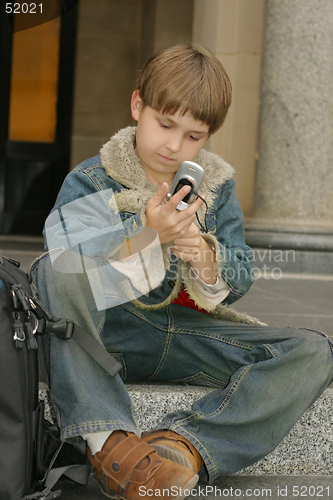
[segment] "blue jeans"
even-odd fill
[[[171,413],[163,419],[158,427],[173,430],[189,439],[203,457],[205,466],[200,474],[211,481],[220,475],[229,474],[252,464],[273,450],[286,435],[305,411],[323,392],[333,379],[332,344],[323,333],[301,329],[255,326],[223,321],[201,312],[172,304],[161,310],[145,312],[129,303],[102,311],[97,311],[84,274],[71,275],[55,272],[47,257],[41,259],[31,272],[41,300],[54,316],[70,318],[101,341],[109,352],[115,355],[123,367],[120,373],[112,378],[72,340],[66,341],[46,336],[40,339],[41,364],[60,414],[62,438],[69,441],[81,435],[101,431],[124,429],[141,435],[132,412],[130,399],[123,382],[149,380],[214,386],[215,390],[196,402],[190,410]]]

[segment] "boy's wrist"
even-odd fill
[[[200,249],[197,255],[189,262],[196,276],[200,278],[205,284],[210,285],[214,285],[217,281],[217,277],[215,271],[215,252],[201,236]]]

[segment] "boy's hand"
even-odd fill
[[[215,284],[217,279],[215,273],[215,253],[212,249],[202,237],[197,226],[192,223],[187,232],[183,237],[175,239],[174,242],[172,252],[180,259],[189,262],[196,275],[203,281],[208,284]]]
[[[190,186],[184,186],[179,192],[175,193],[169,201],[163,205],[162,203],[168,192],[168,185],[164,182],[159,190],[149,201],[146,208],[147,227],[152,227],[157,231],[159,238],[161,244],[170,242],[176,239],[183,237],[188,231],[195,218],[195,214],[198,209],[204,201],[199,198],[184,210],[177,212],[176,208],[179,203],[190,190]]]
[[[194,224],[192,223],[184,236],[177,238],[173,241],[173,247],[172,251],[174,255],[175,255],[182,260],[187,261],[198,260],[203,242],[204,242],[200,234],[199,228]]]

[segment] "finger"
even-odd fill
[[[195,254],[191,252],[186,249],[176,249],[174,247],[172,251],[175,256],[184,261],[188,261],[193,259]]]
[[[200,235],[200,231],[198,227],[194,224],[194,221],[196,217],[196,214],[192,214],[189,218],[190,219],[185,221],[188,222],[190,221],[188,220],[192,220],[192,221],[189,226],[188,230],[184,237],[188,238],[192,238]]]
[[[200,247],[195,241],[193,245],[192,240],[183,240],[179,239],[173,241],[173,248],[179,251],[180,250],[182,249],[194,254],[198,252],[200,249]]]
[[[175,248],[186,247],[191,247],[191,243],[192,239],[191,238],[181,237],[182,238],[177,238],[174,240],[173,241],[173,245]]]
[[[205,197],[203,196],[201,197],[204,199],[198,198],[189,206],[189,207],[184,210],[184,212],[192,213],[196,213],[201,206],[204,202]]]
[[[203,203],[203,200],[199,199],[196,200],[196,201],[191,204],[185,209],[179,212],[178,215],[179,220],[184,220],[188,219],[193,221],[196,217],[196,213],[200,207]]]
[[[193,255],[197,253],[197,251],[191,247],[186,245],[173,245],[173,251],[177,251],[179,253],[185,253]]]
[[[193,235],[192,232],[191,228],[192,224],[191,225],[185,234],[174,239],[173,241],[174,245],[186,245],[190,246],[193,239],[196,235]]]
[[[195,218],[195,214],[185,217],[180,212],[178,213],[177,214],[178,220],[176,225],[174,229],[175,231],[175,238],[183,237],[187,234],[191,227]]]
[[[194,218],[195,220],[195,215],[192,215],[191,217],[182,221],[182,224],[186,224],[183,227],[180,223],[178,226],[180,229],[179,233],[173,240],[175,244],[178,244],[178,240],[182,240],[182,244],[185,242],[191,246],[192,244],[196,245],[199,240],[200,236],[200,232],[198,228],[193,223]],[[191,221],[192,221],[189,225],[187,223]]]
[[[153,197],[149,200],[149,203],[152,208],[154,208],[162,204],[162,203],[166,196],[168,192],[169,186],[165,181],[160,187]]]
[[[172,196],[167,205],[170,210],[175,210],[177,206],[188,193],[190,192],[191,188],[190,186],[186,185],[180,190]]]

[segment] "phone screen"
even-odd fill
[[[178,192],[183,186],[188,185],[192,187],[190,188],[193,188],[193,185],[191,181],[187,179],[181,179],[178,183],[175,189],[174,193]],[[192,190],[183,198],[183,202],[187,203],[192,193]]]

